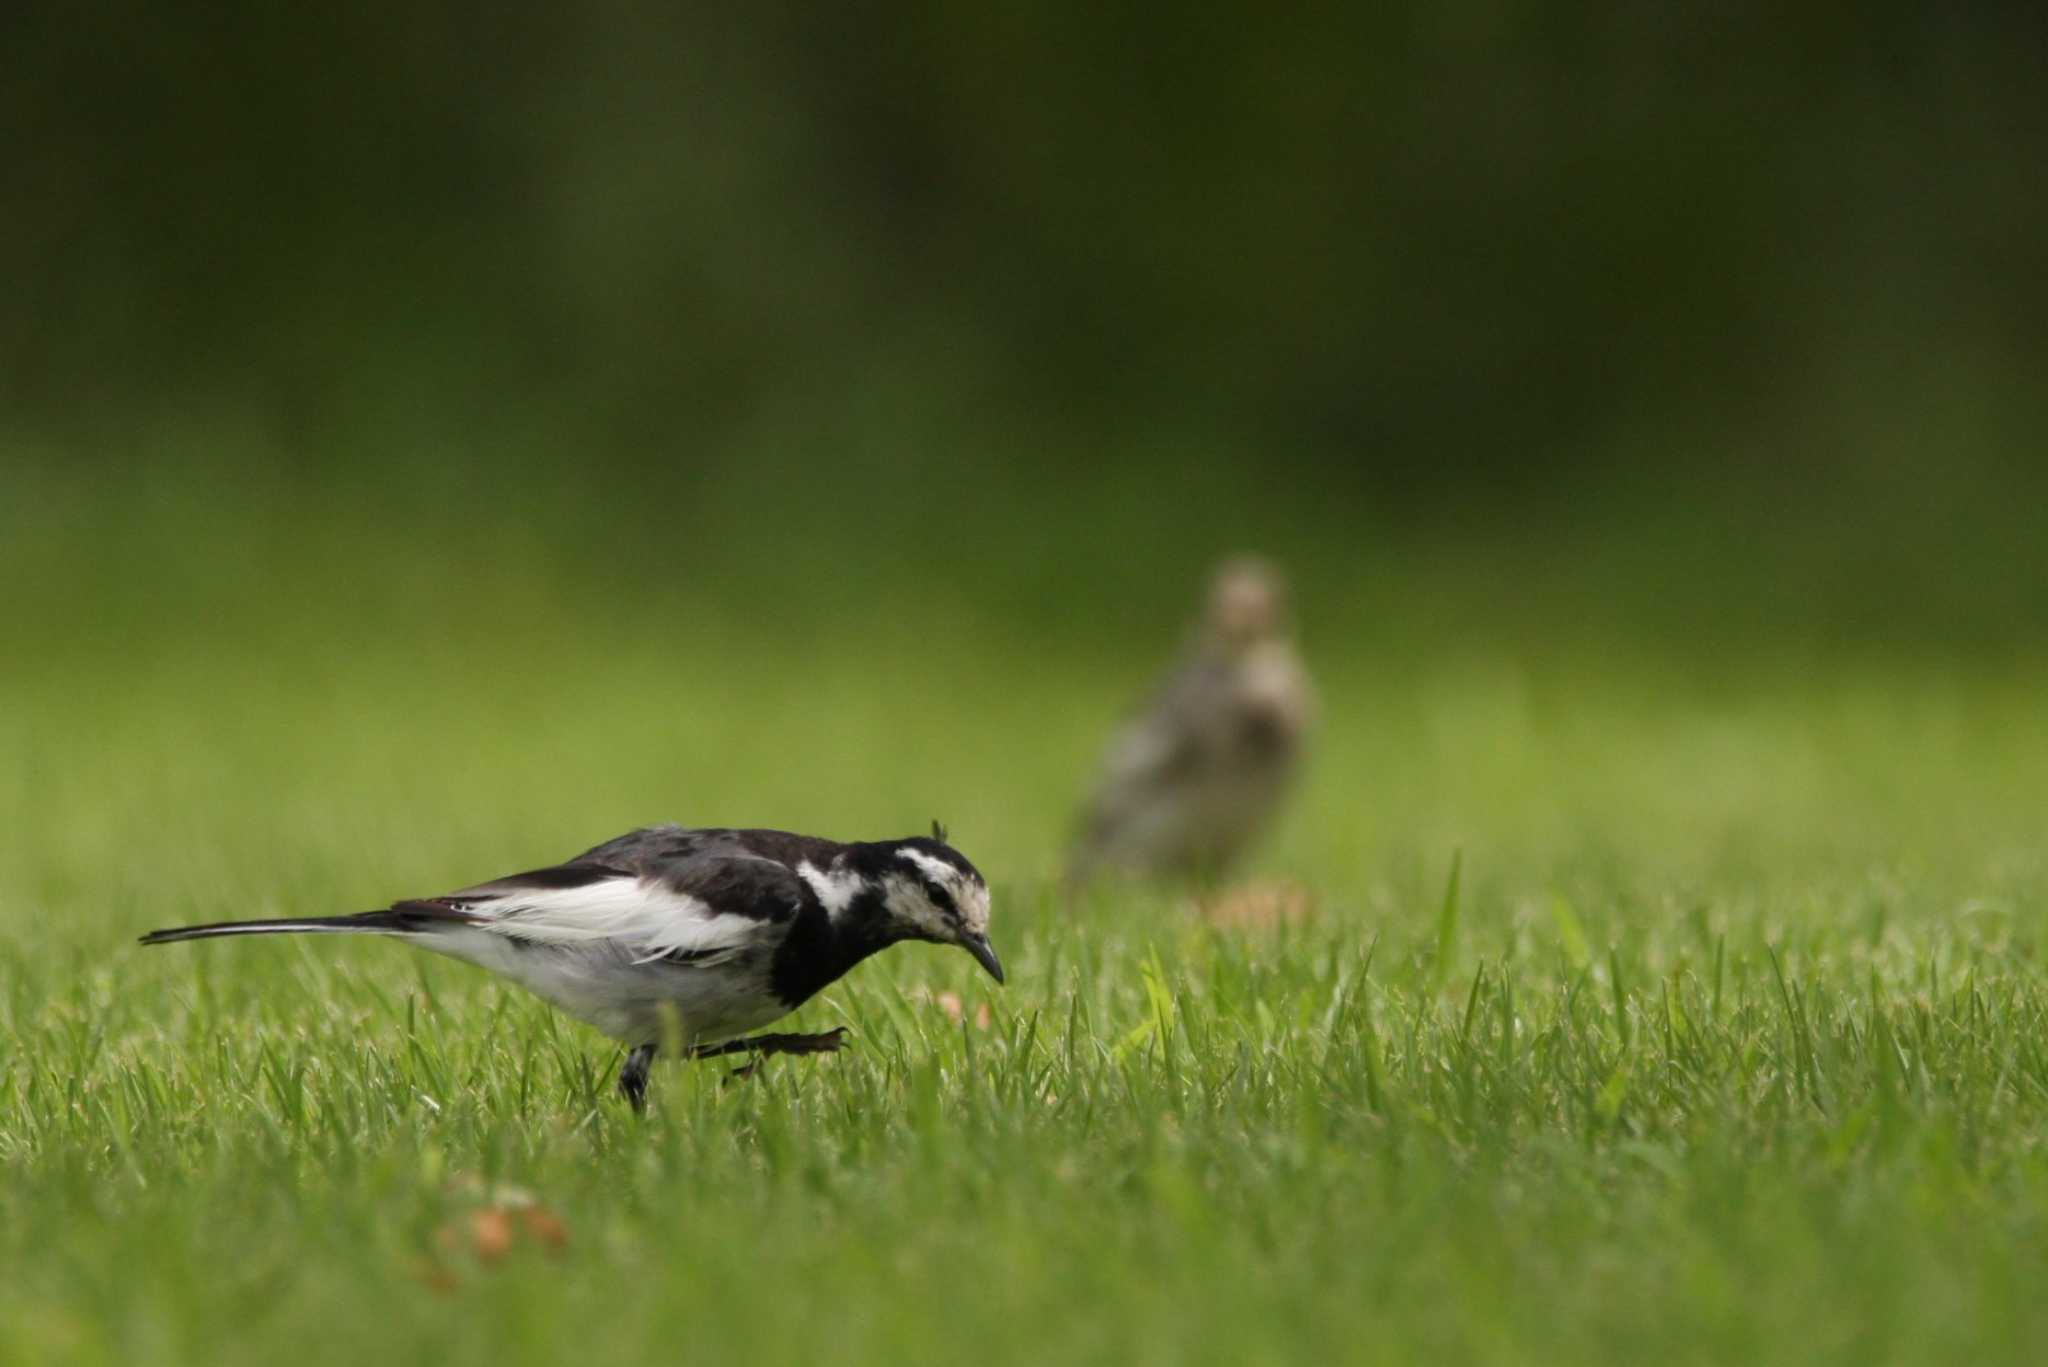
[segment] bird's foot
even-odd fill
[[[686,1058],[697,1059],[740,1053],[752,1054],[750,1061],[730,1073],[728,1081],[752,1078],[758,1071],[764,1058],[772,1054],[810,1054],[836,1052],[842,1048],[848,1032],[844,1026],[822,1033],[790,1033],[759,1035],[708,1045],[694,1045],[685,1051]],[[636,1112],[644,1109],[651,1065],[657,1051],[657,1045],[649,1043],[637,1046],[629,1052],[619,1072],[618,1090]]]
[[[657,1048],[653,1043],[638,1045],[631,1050],[621,1067],[618,1079],[618,1089],[636,1112],[643,1111],[651,1064]]]
[[[750,1079],[759,1071],[766,1056],[774,1053],[807,1054],[836,1052],[842,1047],[847,1030],[844,1026],[819,1034],[790,1034],[755,1037],[738,1043],[750,1045],[755,1056],[752,1061],[731,1071],[727,1081]]]
[[[836,1052],[842,1047],[847,1033],[846,1027],[838,1027],[830,1031],[816,1034],[789,1033],[760,1035],[727,1041],[718,1044],[693,1046],[688,1053],[690,1058],[703,1058],[738,1053],[749,1053],[759,1056],[782,1053],[801,1054]]]
[[[823,1033],[807,1034],[786,1034],[754,1037],[755,1052],[763,1055],[776,1053],[809,1054],[837,1052],[842,1048],[848,1033],[847,1028],[842,1026]]]
[[[848,1032],[844,1026],[816,1034],[792,1033],[759,1035],[708,1045],[693,1046],[687,1055],[692,1058],[703,1058],[742,1053],[754,1055],[750,1062],[730,1072],[728,1080],[749,1078],[755,1075],[765,1057],[772,1054],[809,1054],[835,1052],[841,1048]]]

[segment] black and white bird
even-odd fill
[[[827,1052],[838,1049],[842,1034],[745,1036],[793,1010],[875,952],[906,940],[958,945],[1001,984],[1005,974],[988,937],[990,897],[984,878],[934,823],[932,837],[845,843],[773,830],[654,827],[632,831],[560,864],[356,915],[232,922],[159,930],[142,937],[142,944],[269,933],[363,933],[393,936],[496,972],[630,1047],[618,1087],[637,1109],[642,1103],[652,1060],[666,1039],[678,1042],[687,1056]]]
[[[1290,639],[1285,583],[1277,570],[1262,559],[1246,556],[1225,561],[1213,578],[1204,615],[1185,658],[1162,681],[1149,703],[1117,733],[1106,750],[1096,788],[1083,810],[1067,876],[1071,890],[1103,870],[1140,877],[1212,877],[1224,873],[1269,822],[1292,786],[1315,710],[1312,686]]]

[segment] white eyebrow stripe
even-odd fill
[[[960,881],[963,877],[961,871],[945,861],[915,849],[905,848],[897,851],[899,857],[915,865],[930,880],[944,887]]]

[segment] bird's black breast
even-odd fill
[[[814,896],[806,896],[771,961],[770,987],[787,1008],[794,1009],[890,942],[885,937],[863,933],[860,928],[878,924],[879,893],[864,892],[835,920]]]

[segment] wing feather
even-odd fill
[[[759,858],[698,858],[660,871],[635,873],[601,865],[573,863],[501,879],[440,897],[397,904],[397,908],[465,915],[478,927],[529,943],[555,945],[615,945],[637,963],[672,957],[695,966],[711,966],[759,944],[767,923],[793,917],[801,902],[802,882],[785,866]]]

